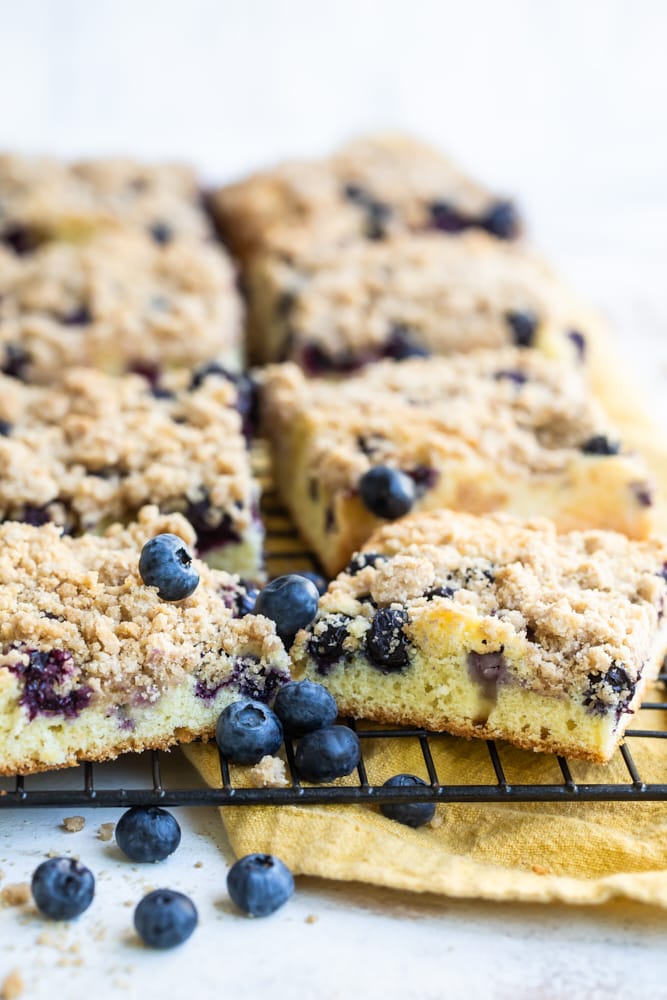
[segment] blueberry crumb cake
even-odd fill
[[[25,381],[51,383],[67,365],[87,365],[115,374],[136,370],[156,379],[164,369],[182,366],[193,367],[218,356],[238,366],[242,313],[233,267],[222,249],[187,240],[159,246],[139,232],[101,233],[84,243],[53,242],[45,244],[29,255],[18,256],[0,244],[0,370]]]
[[[0,242],[18,254],[27,254],[48,241],[81,241],[99,232],[127,228],[145,232],[157,245],[164,245],[182,237],[201,241],[211,239],[211,226],[202,207],[196,173],[183,164],[147,164],[123,158],[104,158],[67,163],[51,158],[7,153],[0,155]]]
[[[194,527],[198,554],[211,564],[256,579],[262,563],[263,530],[258,516],[259,488],[252,475],[247,437],[252,407],[252,386],[249,379],[212,364],[191,373],[174,371],[155,384],[140,375],[113,377],[87,368],[66,369],[57,386],[28,385],[6,375],[0,375],[0,520],[17,520],[36,525],[52,521],[72,535],[101,531],[113,522],[129,523],[145,504],[155,504],[163,513],[182,512]]]
[[[271,621],[245,612],[248,593],[238,578],[191,559],[187,547],[194,543],[194,531],[181,515],[161,516],[155,507],[146,507],[131,526],[113,525],[104,536],[63,537],[55,525],[34,526],[7,521],[0,529],[0,774],[28,773],[93,760],[111,759],[123,751],[157,748],[212,735],[222,708],[241,696],[268,701],[289,677],[289,659]],[[183,539],[182,564],[199,579],[191,595],[179,601],[173,593],[161,598],[159,589],[144,582],[138,569],[143,546],[158,535]]]
[[[521,227],[518,211],[511,201],[497,197],[462,172],[457,166],[430,146],[398,133],[364,137],[350,142],[326,159],[286,163],[217,190],[211,197],[212,212],[232,251],[246,263],[269,245],[279,245],[287,234],[316,232],[330,244],[343,244],[359,238],[375,242],[397,232],[461,233],[474,228],[506,241],[519,236]]]
[[[268,252],[255,258],[245,275],[249,314],[249,354],[257,364],[292,359],[310,374],[348,372],[383,357],[398,360],[417,355],[446,354],[513,345],[567,360],[575,366],[585,361],[587,341],[600,330],[600,323],[542,259],[522,245],[499,241],[480,231],[456,236],[400,234],[381,242],[356,241],[341,252],[334,244],[318,243],[304,248],[302,239],[292,239],[280,253]]]
[[[315,623],[298,634],[292,651],[295,675],[324,683],[336,699],[341,713],[386,723],[410,724],[469,737],[506,739],[518,746],[605,762],[618,744],[649,680],[655,679],[667,639],[662,621],[667,590],[667,543],[658,539],[638,543],[614,532],[590,531],[558,535],[552,523],[541,519],[524,524],[503,514],[483,517],[440,511],[414,515],[380,529],[323,595]]]
[[[641,539],[651,532],[653,488],[642,460],[624,450],[602,411],[590,399],[585,382],[576,370],[516,347],[451,357],[380,362],[341,381],[308,378],[291,363],[265,368],[261,380],[262,420],[270,440],[275,482],[299,529],[329,573],[338,572],[384,518],[392,520],[412,510],[450,508],[478,514],[503,510],[522,517],[552,516],[561,530],[589,527],[610,528]]]

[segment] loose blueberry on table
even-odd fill
[[[416,499],[416,488],[413,479],[398,469],[383,465],[378,465],[368,470],[359,480],[359,492],[362,501],[367,510],[378,517],[391,520],[397,519],[410,511]]]
[[[176,850],[181,841],[181,829],[174,816],[164,809],[154,806],[148,807],[132,807],[124,813],[115,828],[115,837],[118,847],[129,859],[139,862],[155,862],[163,860]]]
[[[275,578],[259,593],[255,605],[255,614],[263,615],[275,622],[277,633],[288,649],[297,632],[311,623],[315,617],[318,608],[319,594],[316,585],[301,574],[289,574]]]
[[[231,868],[227,876],[227,887],[230,897],[237,907],[249,916],[258,917],[268,916],[277,910],[290,898],[294,890],[294,879],[286,865],[277,857],[267,854],[252,854],[239,859]]]
[[[308,733],[299,741],[295,755],[295,768],[299,777],[313,783],[325,783],[350,774],[357,766],[361,756],[359,739],[354,731],[346,726],[336,725]]]
[[[281,722],[272,710],[261,702],[249,699],[244,699],[233,703],[225,708],[219,718],[216,729],[216,740],[220,752],[232,762],[243,765],[255,765],[265,756],[275,754],[282,744],[283,732]]]
[[[139,572],[145,586],[155,586],[158,590],[158,596],[165,601],[176,602],[184,599],[193,593],[199,582],[199,576],[192,564],[192,556],[182,539],[172,533],[162,533],[149,540],[143,547],[139,562]]]
[[[158,889],[145,896],[136,907],[134,915],[134,924],[137,932],[146,945],[159,949],[168,949],[184,943],[192,934],[197,925],[198,915],[195,905],[187,896],[179,892],[167,889]]]
[[[435,804],[430,802],[414,802],[406,801],[394,803],[385,803],[380,806],[381,813],[387,818],[411,827],[416,828],[423,826],[432,819],[435,813]],[[394,776],[384,782],[383,787],[414,787],[419,786],[428,787],[426,782],[415,775],[402,773]]]
[[[274,708],[276,714],[281,721],[286,734],[291,737],[300,737],[310,732],[330,726],[336,720],[338,713],[337,703],[329,691],[320,684],[308,680],[289,682],[280,689],[276,697]]]
[[[95,887],[95,879],[90,870],[79,862],[70,858],[61,857],[48,860],[39,865],[32,876],[31,889],[36,906],[43,915],[54,920],[70,920],[80,915],[89,907],[93,899]]]

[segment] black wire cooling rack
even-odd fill
[[[0,809],[42,807],[128,807],[133,805],[194,806],[271,806],[309,804],[364,804],[408,801],[427,801],[455,803],[649,801],[667,800],[667,783],[647,782],[639,771],[630,748],[643,740],[667,740],[667,701],[644,702],[618,753],[628,780],[581,782],[574,779],[570,764],[563,756],[554,757],[561,780],[550,783],[514,783],[508,779],[503,762],[504,748],[493,741],[485,742],[494,780],[483,785],[440,780],[432,749],[433,742],[452,738],[417,728],[388,729],[362,728],[350,720],[344,720],[356,731],[362,745],[362,757],[356,772],[356,783],[301,786],[294,767],[294,747],[289,740],[284,746],[288,777],[287,787],[242,787],[234,781],[234,770],[220,754],[220,787],[171,787],[163,775],[163,753],[154,751],[133,757],[147,779],[138,787],[119,787],[114,780],[113,764],[84,764],[81,768],[28,778],[19,777],[0,784]],[[262,510],[267,530],[267,568],[270,576],[317,567],[312,557],[299,541],[289,518],[266,479],[266,465],[261,454],[256,458],[257,472],[264,481]],[[370,782],[364,752],[370,741],[411,741],[419,750],[428,779],[426,786],[386,787]],[[665,721],[665,729],[639,727],[645,712]],[[618,768],[599,767],[601,778],[617,773]],[[667,684],[667,671],[658,680]],[[667,780],[667,752],[663,769]]]

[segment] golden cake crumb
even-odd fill
[[[9,972],[3,981],[0,987],[0,996],[1,1000],[14,1000],[23,995],[25,988],[23,977],[19,969],[15,968]]]
[[[79,832],[83,830],[85,826],[85,817],[76,814],[75,816],[65,817],[62,822],[62,827],[66,832],[73,833]]]
[[[319,918],[317,915],[313,914],[309,914],[305,919],[305,923],[312,925],[318,922]]]
[[[288,786],[289,782],[287,777],[285,764],[282,759],[268,755],[264,755],[259,762],[250,769],[247,776],[250,783],[253,787],[284,787]]]
[[[101,841],[108,842],[112,840],[114,834],[115,824],[114,822],[108,822],[100,825],[98,829],[97,836]]]
[[[27,883],[13,883],[4,887],[0,893],[0,898],[3,904],[9,906],[20,906],[29,902],[31,897],[30,885]]]
[[[548,869],[538,864],[534,864],[532,867],[532,871],[536,874],[542,876],[550,874]]]

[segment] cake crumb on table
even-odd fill
[[[105,842],[111,841],[113,837],[115,826],[115,822],[108,822],[100,825],[97,834],[97,838]]]
[[[3,904],[9,906],[18,906],[23,905],[29,902],[31,896],[30,885],[27,883],[13,883],[4,887],[0,893],[0,898]]]
[[[305,923],[312,925],[318,922],[319,918],[317,915],[313,914],[309,914],[305,919]]]
[[[79,832],[85,828],[85,817],[76,814],[75,816],[65,817],[62,822],[61,827],[67,832],[72,833]]]
[[[203,863],[202,861],[198,861],[194,863],[194,867],[198,869],[204,868],[203,867]]]
[[[25,984],[23,978],[19,969],[15,968],[9,972],[4,979],[0,988],[0,996],[1,1000],[14,1000],[23,995],[25,988]]]

